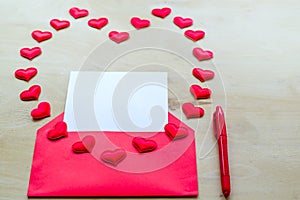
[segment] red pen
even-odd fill
[[[219,157],[220,167],[220,172],[222,191],[223,193],[226,198],[228,197],[231,191],[230,183],[229,166],[228,157],[227,140],[227,136],[225,120],[224,113],[221,106],[217,106],[215,111],[213,115],[213,122],[214,134],[216,138],[218,141]]]

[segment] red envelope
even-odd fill
[[[48,131],[54,127],[56,123],[63,120],[63,113],[37,131],[36,141],[29,184],[28,197],[83,197],[120,196],[124,197],[133,196],[198,196],[198,188],[194,131],[171,114],[169,113],[169,122],[188,129],[189,133],[187,137],[173,141],[168,138],[164,132],[156,133],[133,133],[111,132],[69,132],[67,137],[54,141],[50,141],[47,137]],[[138,153],[132,144],[132,138],[137,134],[155,140],[158,146],[155,151],[146,153]],[[116,148],[123,148],[127,154],[126,158],[116,166],[113,166],[101,161],[100,156],[104,149],[111,150]],[[77,154],[73,153],[71,146],[85,135],[91,135],[95,138],[96,143],[91,153]]]

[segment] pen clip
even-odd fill
[[[224,117],[224,113],[221,107],[217,105],[216,110],[213,115],[213,122],[214,134],[217,140],[221,135],[226,135],[226,126]]]

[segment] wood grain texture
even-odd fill
[[[194,27],[206,31],[206,37],[196,44],[202,47],[213,50],[215,54],[213,61],[223,80],[227,98],[226,116],[228,125],[230,162],[232,182],[231,200],[240,199],[246,200],[259,199],[300,199],[300,95],[299,36],[300,28],[299,13],[300,5],[298,0],[275,1],[261,0],[247,0],[239,1],[233,0],[222,2],[216,0],[204,1],[189,0],[171,1],[140,1],[136,0],[126,1],[77,1],[73,0],[43,1],[33,0],[29,1],[12,0],[1,2],[0,11],[1,34],[0,41],[1,66],[0,71],[0,159],[0,197],[4,200],[27,199],[26,195],[34,146],[36,130],[63,111],[69,74],[70,70],[78,70],[89,54],[96,46],[107,39],[107,35],[110,30],[132,30],[129,20],[133,15],[151,19],[153,26],[167,28],[183,34],[184,33],[172,24],[172,18],[177,15],[194,18]],[[220,188],[218,156],[214,138],[210,133],[209,126],[211,109],[211,101],[205,101],[203,105],[207,114],[200,121],[197,131],[197,147],[199,187],[199,199],[224,199]],[[19,100],[19,93],[33,84],[39,84],[43,87],[40,99],[49,101],[52,106],[52,117],[36,122],[31,121],[30,112],[38,102],[23,102]],[[175,66],[184,66],[178,70],[184,75],[189,76],[191,66],[181,60],[166,54],[155,55],[158,52],[146,52],[159,62],[169,62]],[[14,71],[19,68],[26,68],[35,65],[39,71],[38,75],[28,83],[14,78]],[[42,55],[31,62],[19,56],[19,48],[37,45],[43,49]],[[31,32],[36,29],[53,31],[53,38],[39,44],[31,38]],[[88,19],[107,16],[111,22],[100,31],[87,26]],[[67,19],[71,21],[70,28],[57,32],[49,26],[49,22],[52,18]],[[164,20],[151,16],[151,8],[168,6],[173,9],[173,13]],[[75,6],[90,10],[90,17],[74,20],[68,13],[68,9]],[[117,67],[129,65],[134,56],[143,56],[149,59],[143,51],[139,55],[129,55],[113,64]],[[184,88],[180,82],[170,79],[172,85],[178,86],[179,93],[188,94],[188,88]],[[180,105],[171,97],[172,113],[180,112]],[[191,97],[186,96],[186,101],[194,101]],[[187,121],[193,126],[194,121]],[[191,77],[190,81],[197,81]]]

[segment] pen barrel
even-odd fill
[[[221,179],[222,191],[223,193],[226,198],[229,196],[231,188],[230,187],[230,182],[229,167],[228,156],[227,139],[227,135],[220,135],[218,139],[219,156],[220,166],[220,173]]]
[[[229,168],[228,155],[227,140],[227,136],[221,135],[220,135],[218,139],[219,158],[220,164],[220,172],[221,176],[229,176]]]

